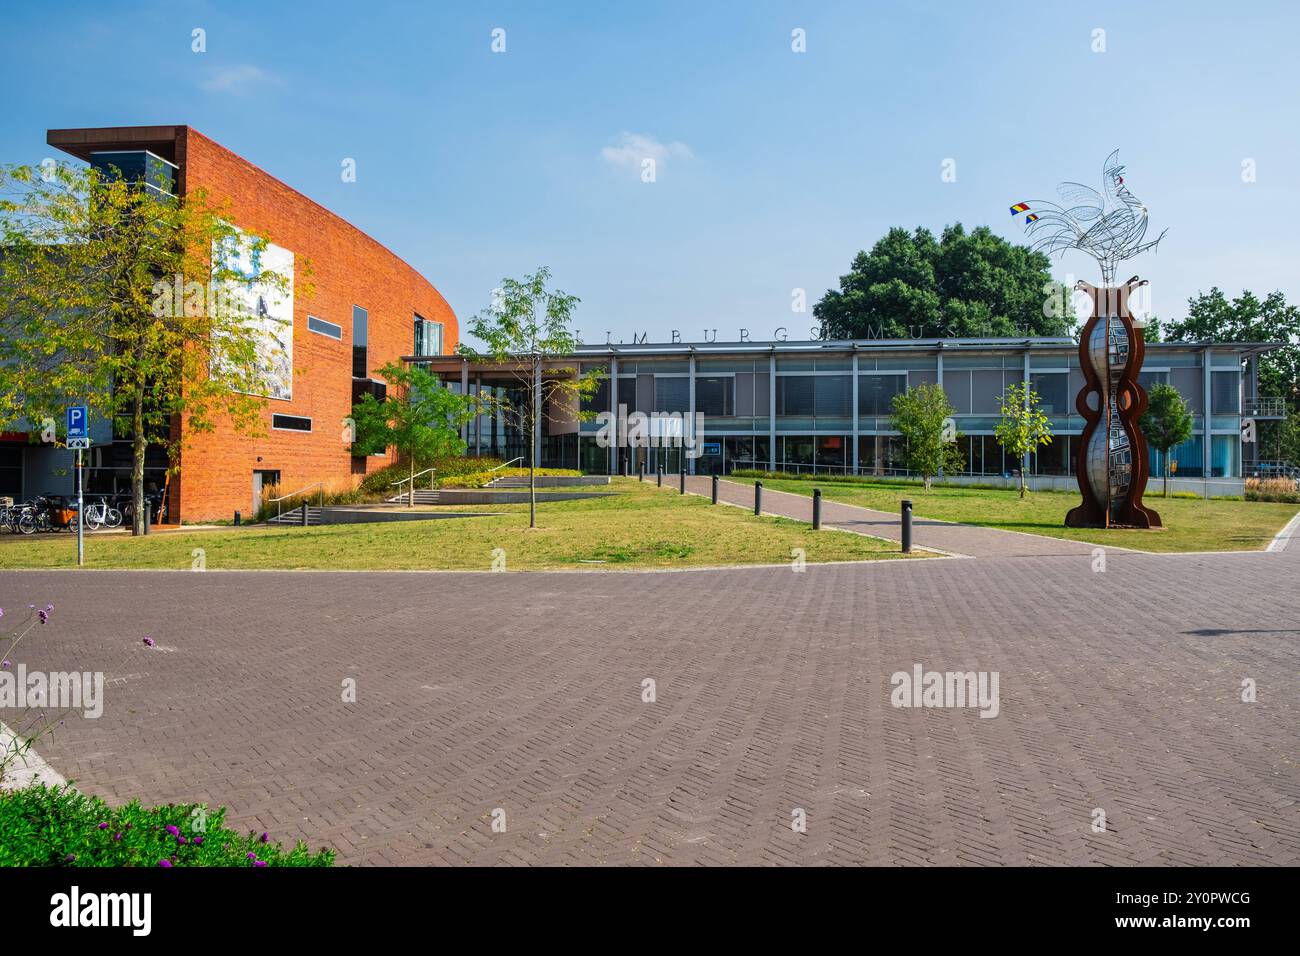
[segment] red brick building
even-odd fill
[[[458,341],[458,322],[448,303],[425,278],[374,239],[284,183],[189,126],[165,126],[50,130],[48,143],[94,165],[139,169],[145,181],[180,195],[202,186],[214,202],[227,205],[236,226],[265,234],[273,245],[292,254],[293,292],[290,356],[278,397],[268,397],[263,413],[264,435],[254,436],[220,423],[213,432],[185,436],[178,475],[167,481],[169,520],[198,521],[231,517],[237,509],[248,515],[255,507],[264,485],[277,484],[283,494],[320,481],[333,489],[356,484],[368,472],[391,462],[391,456],[353,457],[344,429],[353,403],[364,391],[384,392],[375,370],[403,355],[453,351]],[[110,479],[119,485],[121,451],[96,442],[98,455],[92,455],[88,486],[104,489]],[[151,476],[161,488],[161,470]]]

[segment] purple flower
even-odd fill
[[[75,861],[76,857],[74,854],[68,854],[65,858],[64,862],[67,864],[70,864]]]
[[[255,860],[253,865],[260,868],[267,866],[267,862],[260,860]]]
[[[170,859],[165,858],[160,860],[159,860],[157,866],[165,868],[171,868],[173,864]]]
[[[268,842],[268,833],[264,831],[260,838],[260,843],[264,843]]]
[[[178,845],[183,845],[187,843],[186,837],[182,835],[179,835],[176,837]]]
[[[173,836],[179,836],[179,829],[174,825],[167,825],[165,828],[167,832]]]
[[[246,854],[246,858],[251,859],[256,859],[256,853],[251,851]]]
[[[107,822],[102,822],[98,824],[98,829],[103,830],[107,829],[109,825]]]
[[[192,841],[194,845],[202,845],[203,841],[203,836],[195,836]]]
[[[52,603],[47,605],[45,609],[47,612],[51,612],[54,610],[54,606]]]
[[[38,612],[38,616],[41,624],[43,625],[48,623],[49,616],[49,612],[43,609]]]
[[[113,837],[114,841],[121,841],[122,837],[122,833],[120,831],[116,833]]]
[[[0,669],[6,669],[4,670],[10,669],[11,663],[8,659],[4,659],[0,664]]]
[[[150,637],[143,638],[143,642],[146,646],[151,647],[155,647],[155,641]]]

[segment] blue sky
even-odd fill
[[[689,342],[715,327],[724,341],[744,327],[761,340],[781,326],[802,339],[814,319],[791,310],[792,289],[806,288],[810,306],[891,225],[988,224],[1010,239],[1023,236],[1006,207],[1018,199],[1049,196],[1060,179],[1099,186],[1103,157],[1118,146],[1130,188],[1150,207],[1153,228],[1170,230],[1160,249],[1129,264],[1152,282],[1155,311],[1181,318],[1187,297],[1216,284],[1228,292],[1280,290],[1300,300],[1300,68],[1294,49],[1300,18],[1294,3],[795,3],[790,2],[582,3],[188,2],[64,3],[9,7],[0,22],[0,79],[9,94],[0,117],[0,162],[38,162],[51,153],[43,134],[52,127],[188,123],[345,217],[411,262],[441,290],[462,320],[487,305],[498,281],[548,264],[559,286],[582,297],[577,324],[587,342],[647,331],[653,342],[678,329]],[[1055,264],[1058,277],[1098,278],[1092,261],[1073,253]],[[657,181],[642,183],[637,155],[658,155]],[[206,30],[207,53],[191,52],[191,30]],[[806,30],[807,53],[791,52],[793,29]],[[356,159],[357,182],[342,182],[341,162]],[[491,52],[493,29],[505,29],[505,53]],[[944,160],[955,159],[956,182],[941,180]],[[1254,160],[1255,182],[1241,179],[1244,160]],[[1105,30],[1105,52],[1093,52],[1098,28]]]

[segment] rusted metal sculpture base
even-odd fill
[[[1132,290],[1143,284],[1135,277],[1120,287],[1099,288],[1080,281],[1075,288],[1088,294],[1092,302],[1092,315],[1080,334],[1079,359],[1085,382],[1076,399],[1076,409],[1085,420],[1074,467],[1083,502],[1066,515],[1066,527],[1114,527],[1161,528],[1160,516],[1142,503],[1149,472],[1147,447],[1138,422],[1147,407],[1148,397],[1137,381],[1144,359],[1144,338],[1133,325],[1128,302]]]

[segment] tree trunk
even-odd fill
[[[1168,462],[1166,461],[1164,470],[1163,485],[1163,492],[1162,497],[1168,498],[1168,487],[1169,475]]]
[[[1025,469],[1023,466],[1020,471],[1019,496],[1022,500],[1026,495],[1026,480]]]
[[[925,491],[929,491],[931,487],[931,483],[932,479],[928,474],[923,477],[923,486]]]
[[[530,467],[529,471],[530,487],[530,529],[536,529],[536,494],[535,477],[537,452],[540,442],[540,422],[541,410],[538,398],[540,387],[541,366],[539,361],[534,362],[534,379],[532,393],[530,400],[533,406],[532,412],[532,427],[530,431],[530,451],[529,455]]]
[[[143,475],[146,449],[147,445],[143,417],[143,407],[145,398],[143,384],[137,384],[133,398],[133,443],[132,466],[132,498],[133,506],[132,535],[142,535],[144,531],[145,512]]]

